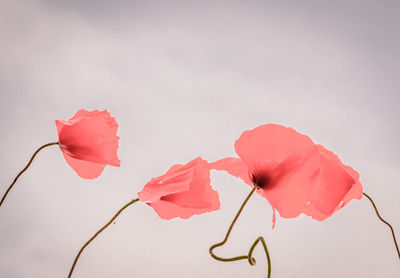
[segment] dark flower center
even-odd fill
[[[270,183],[271,179],[268,174],[264,171],[257,170],[252,173],[251,174],[251,180],[254,185],[260,188],[264,188],[268,186]]]

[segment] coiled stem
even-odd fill
[[[267,277],[270,278],[271,276],[271,261],[268,249],[265,241],[263,237],[261,236],[257,238],[250,248],[248,254],[246,255],[239,256],[227,258],[220,257],[214,254],[213,251],[214,249],[223,245],[226,243],[233,228],[235,224],[243,209],[255,191],[259,187],[255,186],[253,188],[242,204],[232,222],[225,236],[224,240],[211,246],[209,250],[210,255],[216,260],[225,262],[229,262],[241,260],[248,260],[249,264],[253,266],[256,264],[256,260],[252,256],[254,250],[258,243],[261,242],[263,246],[267,258],[268,266],[268,273]]]

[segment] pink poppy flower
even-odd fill
[[[362,186],[359,180],[359,174],[350,167],[343,164],[337,156],[322,146],[314,144],[308,136],[301,134],[292,129],[273,124],[266,124],[251,130],[245,131],[235,143],[235,150],[240,158],[225,158],[210,164],[213,169],[224,170],[233,175],[242,179],[248,184],[259,186],[257,192],[269,201],[274,210],[273,221],[275,225],[275,208],[283,218],[292,218],[304,213],[319,221],[326,219],[353,199],[362,199]]]
[[[59,140],[59,146],[66,161],[80,177],[88,179],[93,179],[99,176],[107,165],[120,166],[120,162],[117,153],[119,137],[116,136],[118,125],[116,121],[107,110],[101,111],[96,110],[92,111],[87,111],[81,108],[73,117],[66,121],[60,120],[56,120],[56,124]]]
[[[177,217],[186,219],[194,215],[198,215],[207,212],[211,212],[220,208],[220,204],[218,192],[212,189],[210,182],[210,172],[209,163],[199,157],[184,165],[177,164],[173,166],[163,175],[156,178],[152,178],[144,187],[142,191],[138,193],[139,200],[151,206],[162,219],[171,219]]]

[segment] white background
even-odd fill
[[[398,1],[283,1],[269,2],[235,1],[23,1],[1,0],[0,5],[0,116],[1,135],[0,154],[0,188],[3,193],[15,176],[24,166],[36,148],[57,138],[54,120],[70,118],[78,109],[108,109],[119,123],[121,168],[107,167],[98,179],[90,181],[79,178],[66,163],[57,147],[47,148],[39,154],[31,167],[20,179],[0,210],[0,278],[66,277],[71,263],[82,244],[153,177],[163,174],[173,163],[185,163],[199,155],[210,161],[235,154],[233,144],[243,131],[265,123],[277,123],[292,127],[333,151],[346,163],[359,172],[365,191],[373,197],[384,218],[391,222],[400,238],[400,186],[399,77],[400,22]],[[128,209],[86,249],[77,265],[74,277],[194,277],[266,277],[266,263],[261,246],[256,249],[257,266],[251,267],[247,262],[225,263],[214,261],[208,254],[208,246],[223,239],[229,224],[250,188],[242,182],[222,172],[212,172],[212,185],[220,192],[221,210],[186,220],[161,221],[150,207],[138,203]],[[293,219],[278,218],[275,230],[271,229],[272,209],[264,198],[255,195],[244,210],[227,245],[216,252],[221,255],[243,255],[259,234],[266,238],[272,257],[272,278],[305,277],[400,277],[400,266],[389,229],[378,220],[367,199],[353,201],[326,221],[318,222],[304,216]]]

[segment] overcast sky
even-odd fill
[[[373,197],[383,217],[391,222],[400,238],[400,165],[399,96],[400,3],[396,1],[156,1],[0,0],[0,124],[2,128],[0,190],[2,194],[39,145],[58,140],[54,120],[70,118],[78,109],[108,109],[119,123],[121,168],[107,167],[99,178],[91,181],[79,178],[66,163],[57,147],[49,147],[40,153],[30,168],[20,179],[0,210],[0,278],[66,277],[75,255],[84,242],[151,179],[164,173],[174,163],[185,163],[199,155],[210,161],[235,154],[233,144],[243,131],[265,123],[276,123],[292,127],[338,154],[342,161],[359,172],[365,191]],[[266,262],[261,246],[256,249],[257,266],[251,267],[247,262],[225,263],[214,261],[208,254],[208,246],[221,240],[250,187],[222,172],[212,172],[212,185],[220,192],[221,210],[184,220],[161,221],[151,207],[138,203],[129,208],[87,248],[77,265],[74,277],[118,278],[131,277],[233,277],[266,277]],[[255,195],[244,210],[227,245],[216,252],[227,256],[244,254],[259,235],[266,237],[272,260],[272,278],[307,277],[386,277],[400,277],[400,267],[389,229],[379,222],[368,200],[354,201],[325,221],[318,222],[304,215],[291,220],[278,217],[275,230],[271,229],[272,209],[265,199]]]

